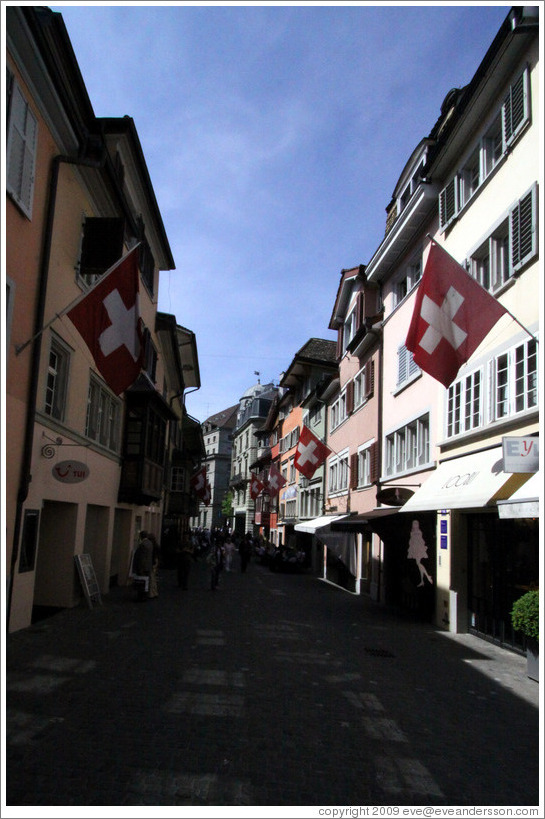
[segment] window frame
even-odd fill
[[[389,477],[399,475],[421,469],[430,463],[430,418],[429,413],[425,413],[391,432],[385,436],[385,474]],[[410,457],[410,452],[415,452],[415,458]]]
[[[61,422],[65,421],[68,398],[68,389],[72,351],[56,333],[51,333],[50,343],[48,353],[44,398],[44,413],[50,417]],[[53,369],[51,359],[53,353],[59,362]]]
[[[85,428],[85,436],[96,444],[112,452],[117,453],[121,452],[121,434],[122,402],[98,380],[95,376],[91,373],[88,388]],[[107,423],[102,423],[105,418]]]

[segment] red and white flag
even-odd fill
[[[332,450],[313,434],[309,428],[303,425],[298,442],[294,460],[294,465],[303,475],[309,479],[313,477],[315,471],[326,459]]]
[[[250,484],[250,496],[252,500],[255,500],[259,495],[263,489],[264,485],[254,473],[250,473],[251,477]]]
[[[206,475],[206,467],[202,467],[199,471],[194,474],[191,479],[191,486],[196,495],[203,501],[204,505],[208,506],[211,499],[211,488]]]
[[[454,381],[461,366],[467,361],[499,319],[508,311],[474,279],[444,250],[436,242],[432,242],[423,276],[418,288],[413,315],[406,340],[406,346],[413,354],[415,363],[447,388]]]
[[[139,309],[139,280],[138,255],[135,247],[116,264],[82,300],[66,313],[89,348],[98,370],[114,393],[119,395],[134,383],[142,368],[144,351],[142,325]]]
[[[269,468],[269,473],[265,488],[271,496],[277,495],[286,482],[287,482],[275,465],[271,464]]]

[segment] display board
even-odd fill
[[[89,554],[74,555],[80,579],[89,608],[93,608],[93,606],[102,604],[100,591],[94,570],[90,553]]]

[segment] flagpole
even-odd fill
[[[71,310],[81,301],[94,291],[95,288],[105,280],[107,276],[126,260],[130,254],[138,248],[141,242],[138,242],[135,246],[128,251],[122,258],[118,260],[102,274],[91,288],[82,293],[62,310],[56,313],[50,321],[43,325],[41,329],[25,342],[15,347],[16,357],[29,345],[42,335],[53,323]]]
[[[455,263],[465,272],[467,276],[489,295],[491,295],[489,291],[462,266],[453,256],[428,233],[426,236],[429,239],[448,255],[452,258]],[[500,305],[504,310],[538,345],[539,341],[534,334],[529,331],[516,317],[513,313],[502,304]]]

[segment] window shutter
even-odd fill
[[[32,218],[32,207],[35,173],[35,169],[38,123],[16,81],[13,81],[10,104],[9,129],[7,141],[7,169],[6,186],[8,191],[28,218]]]
[[[362,327],[364,320],[364,294],[361,290],[357,295],[356,304],[356,315],[355,328],[356,332]]]
[[[523,124],[527,121],[529,114],[527,83],[528,73],[526,69],[517,80],[511,86],[503,104],[503,119],[504,141],[506,147],[515,139]]]
[[[535,187],[519,201],[511,213],[511,266],[513,274],[535,253],[535,223],[534,216],[535,210],[534,201]]]
[[[91,283],[122,258],[123,252],[124,228],[124,221],[120,218],[98,217],[85,218],[79,273],[81,277],[89,278]]]
[[[403,345],[398,348],[398,375],[397,384],[401,384],[408,379],[407,357],[407,348]]]
[[[457,214],[458,210],[458,192],[457,177],[455,176],[445,187],[439,194],[439,207],[440,225],[441,229],[445,229],[446,227]]]
[[[370,466],[370,482],[375,483],[379,480],[380,476],[379,449],[378,442],[373,442],[369,448]]]
[[[343,349],[343,328],[341,327],[338,331],[337,344],[337,348],[336,352],[338,360],[342,357]]]
[[[367,364],[365,368],[365,396],[367,399],[373,396],[374,390],[374,361],[370,360]]]
[[[347,383],[346,390],[346,414],[348,415],[352,413],[354,409],[354,384],[353,379]]]
[[[350,457],[350,489],[356,489],[358,485],[358,464],[359,458],[358,453],[353,453]]]

